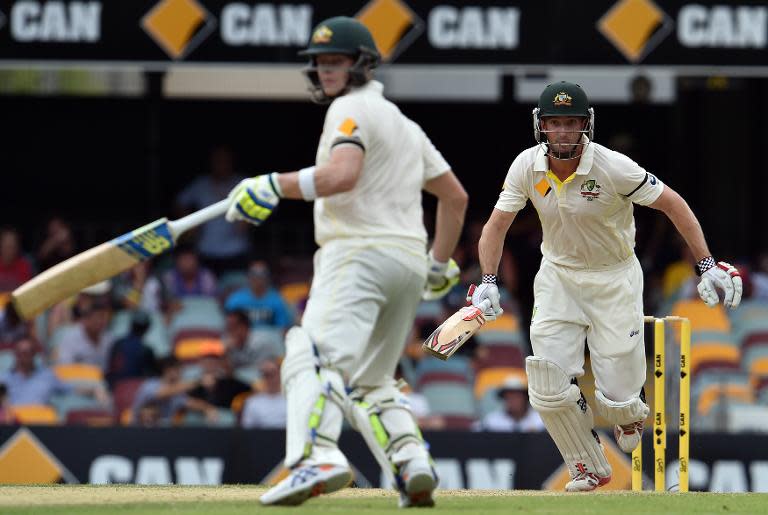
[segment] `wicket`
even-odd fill
[[[665,390],[665,322],[678,323],[680,328],[680,342],[679,425],[679,492],[688,492],[689,484],[688,468],[689,458],[690,424],[690,358],[691,330],[690,321],[686,318],[671,316],[660,318],[646,315],[644,322],[654,324],[654,408],[653,427],[654,449],[654,477],[655,491],[666,491],[666,426],[665,411],[666,407]],[[632,491],[639,491],[643,490],[642,479],[642,440],[632,454]]]

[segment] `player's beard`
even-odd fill
[[[560,160],[570,160],[578,157],[577,150],[580,145],[577,143],[572,144],[566,143],[559,143],[553,144],[548,144],[550,157]]]

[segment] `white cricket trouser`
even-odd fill
[[[307,306],[301,323],[318,349],[321,362],[341,371],[349,387],[373,387],[387,384],[394,373],[413,323],[426,279],[427,264],[425,251],[417,252],[414,245],[399,245],[395,242],[373,238],[335,239],[316,252],[314,263],[314,277]]]
[[[646,379],[642,294],[643,290],[643,274],[638,259],[633,255],[630,259],[608,270],[577,270],[557,265],[544,259],[534,281],[534,306],[530,334],[533,354],[555,362],[571,377],[581,377],[584,373],[584,346],[585,338],[589,348],[596,387],[609,399],[620,402],[637,397]]]

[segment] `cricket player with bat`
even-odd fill
[[[546,86],[533,113],[534,137],[539,144],[520,153],[509,168],[501,194],[481,236],[478,249],[484,278],[472,295],[472,305],[485,307],[485,319],[491,320],[501,313],[496,277],[505,236],[518,211],[530,200],[537,211],[543,228],[542,262],[534,283],[534,305],[530,333],[533,355],[526,360],[530,403],[539,412],[572,477],[565,487],[567,491],[590,491],[611,481],[611,469],[594,428],[592,411],[580,391],[577,381],[584,373],[584,341],[589,345],[596,386],[596,410],[615,427],[614,434],[621,449],[629,454],[640,442],[644,421],[649,413],[642,389],[646,376],[643,330],[643,274],[635,253],[633,203],[664,211],[685,240],[697,260],[695,271],[702,278],[697,288],[702,299],[711,308],[719,303],[718,289],[723,290],[725,307],[737,308],[742,294],[742,281],[735,267],[712,258],[697,218],[681,196],[629,158],[594,142],[594,112],[582,87],[565,81]]]
[[[369,30],[354,18],[336,17],[321,22],[312,33],[308,48],[302,53],[311,59],[306,72],[315,101],[329,103],[314,166],[287,173],[272,173],[245,180],[231,192],[227,220],[262,224],[283,198],[314,202],[315,237],[320,248],[315,255],[313,282],[301,325],[291,328],[286,335],[286,356],[281,369],[287,412],[285,464],[291,474],[260,497],[262,505],[296,505],[314,496],[344,488],[352,479],[350,464],[337,445],[344,416],[362,435],[376,459],[400,492],[400,506],[432,506],[437,480],[427,448],[405,398],[393,376],[421,298],[438,298],[458,282],[458,266],[450,259],[461,233],[468,194],[420,127],[382,96],[383,85],[372,79],[372,70],[381,60]],[[426,252],[427,235],[422,221],[421,190],[437,195],[436,233],[431,250]]]

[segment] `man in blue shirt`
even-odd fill
[[[271,286],[269,269],[266,263],[262,261],[256,261],[249,267],[249,286],[236,291],[229,296],[225,303],[225,309],[229,312],[237,310],[244,310],[250,318],[252,328],[263,327],[271,327],[286,329],[293,323],[293,314],[285,301],[277,290]]]

